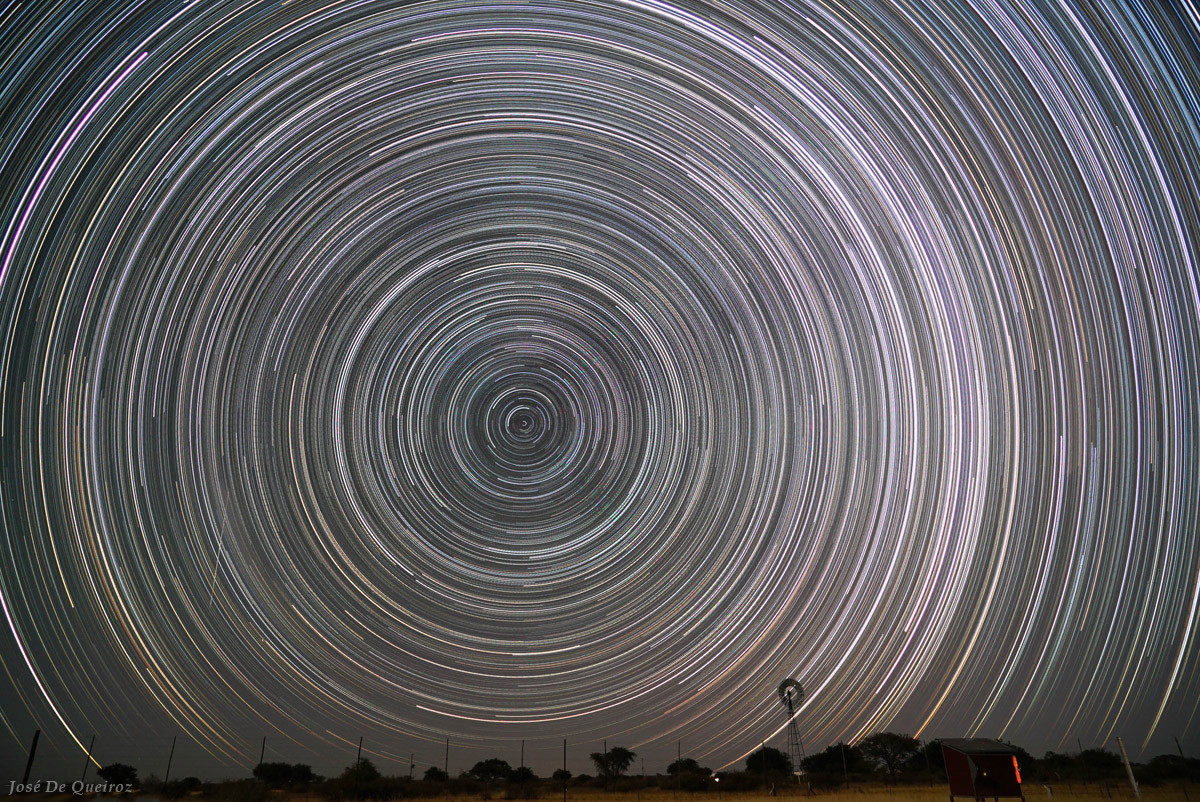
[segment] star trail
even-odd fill
[[[856,2],[498,0],[494,2],[150,2],[8,4],[0,13],[0,425],[3,637],[0,724],[15,776],[34,727],[75,767],[92,736],[122,745],[126,762],[178,732],[216,767],[252,766],[263,732],[291,759],[311,761],[363,738],[385,766],[414,749],[436,764],[444,738],[487,757],[519,738],[622,743],[649,753],[679,738],[711,765],[735,761],[783,729],[775,688],[787,676],[804,683],[801,734],[814,747],[890,728],[920,736],[1002,735],[1036,751],[1121,735],[1136,753],[1194,736],[1200,695],[1200,288],[1200,19],[1192,3]]]

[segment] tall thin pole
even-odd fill
[[[96,736],[94,734],[89,745],[82,774],[79,782],[83,782],[89,767],[91,760],[91,756]]]
[[[567,798],[567,784],[568,780],[567,763],[567,742],[564,737],[563,744],[563,802],[566,802]]]
[[[264,735],[262,742],[262,748],[261,746],[259,765],[263,763],[265,756],[265,752],[266,736]]]
[[[28,783],[40,735],[40,729],[35,731],[30,749],[29,755],[22,782],[22,785],[27,785]]]
[[[1124,746],[1122,738],[1118,736],[1116,739],[1119,749],[1127,774],[1128,779],[1135,798],[1140,798],[1140,791],[1127,756],[1126,750]]]
[[[1181,759],[1181,767],[1186,765],[1186,759],[1184,756],[1179,740],[1177,736],[1173,736],[1177,746],[1177,750]],[[1181,787],[1183,791],[1186,802],[1190,802],[1190,797],[1187,790],[1186,782],[1181,776]]]
[[[164,784],[169,781],[170,772],[173,759],[173,754],[175,750],[177,736],[173,736],[172,745],[169,756],[166,770],[163,781]]]
[[[447,736],[445,746],[444,772],[449,778],[448,771],[448,760],[450,745],[450,740]]]
[[[409,779],[411,780],[413,777],[414,761],[413,763],[415,754],[410,752],[410,764]]]
[[[675,791],[678,791],[680,787],[681,770],[681,740],[677,740],[677,751]],[[674,800],[674,792],[672,797]]]
[[[803,768],[803,763],[806,758],[802,739],[797,730],[797,739],[800,750],[800,765],[797,766],[797,781],[799,781],[801,771],[804,777],[807,790],[807,795],[812,796],[813,792],[811,781],[807,773]]]
[[[358,783],[361,764],[361,755],[363,738],[361,735],[355,763],[354,786],[354,792],[356,798],[358,795]]]
[[[841,742],[840,748],[843,766],[844,782],[846,784],[848,784],[848,775],[846,758],[845,749],[845,744]]]
[[[525,755],[525,741],[523,738],[521,742],[520,765],[521,767],[525,766],[524,753]]]

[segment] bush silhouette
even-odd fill
[[[136,786],[138,782],[137,768],[121,763],[112,763],[98,770],[97,775],[107,783],[117,785]]]

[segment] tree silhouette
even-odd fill
[[[429,766],[424,773],[424,778],[426,781],[437,782],[445,782],[449,780],[449,774],[440,768],[435,766]]]
[[[319,779],[308,764],[302,764],[298,763],[291,766],[291,775],[290,782],[294,785],[306,785]]]
[[[504,759],[492,758],[475,763],[470,772],[471,776],[488,784],[511,777],[514,769]]]
[[[636,757],[636,753],[623,747],[614,747],[606,752],[597,752],[590,755],[600,776],[606,778],[613,778],[620,777],[628,768]]]
[[[822,751],[808,756],[802,760],[802,766],[807,772],[843,774],[843,765],[847,771],[859,770],[859,763],[861,759],[858,748],[839,743],[830,746]]]
[[[711,775],[711,769],[705,767],[701,767],[695,759],[689,757],[674,761],[667,766],[667,773],[670,777],[679,774],[701,774],[705,776]]]
[[[357,771],[355,764],[345,767],[340,778],[345,782],[356,783],[356,782],[369,783],[374,781],[380,778],[380,773],[371,760],[367,758],[360,758],[357,762]]]
[[[746,766],[746,771],[757,774],[779,774],[790,775],[793,769],[790,757],[780,750],[770,747],[763,747],[747,757]]]
[[[832,745],[820,752],[808,756],[802,760],[802,765],[811,783],[821,788],[833,788],[842,784],[848,773],[861,771],[867,767],[861,765],[862,759],[857,748],[841,743]]]
[[[112,763],[97,771],[98,776],[107,783],[117,785],[128,785],[130,786],[138,784],[138,777],[136,768],[123,763]]]
[[[272,788],[283,788],[293,785],[304,785],[313,781],[315,777],[310,766],[306,764],[290,764],[279,762],[265,762],[257,765],[253,770],[253,776]]]
[[[192,792],[200,788],[202,784],[198,777],[189,776],[179,780],[173,780],[165,783],[160,787],[159,797],[170,800],[176,800],[191,795]]]
[[[874,734],[862,740],[856,745],[863,757],[885,771],[891,781],[895,781],[897,775],[906,762],[919,753],[921,746],[918,740],[907,735],[884,732]]]

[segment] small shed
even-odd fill
[[[943,739],[941,742],[952,802],[955,797],[966,797],[978,800],[1016,797],[1023,799],[1020,770],[1017,759],[1017,750],[999,741],[988,739]]]

